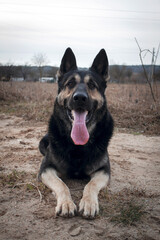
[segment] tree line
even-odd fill
[[[33,66],[26,64],[17,66],[11,63],[8,63],[4,65],[0,64],[0,81],[11,81],[14,79],[21,79],[25,81],[38,81],[43,77],[52,77],[55,81],[58,68],[53,66]],[[144,72],[141,65],[134,66],[118,65],[111,65],[109,69],[110,78],[110,82],[119,83],[145,83],[145,79]],[[160,66],[156,66],[155,69],[154,75],[155,81],[160,81]],[[146,65],[146,71],[149,75],[150,70],[150,66]]]
[[[41,81],[39,80],[43,77],[51,77],[54,79],[56,78],[56,74],[58,69],[57,67],[48,66],[44,66],[40,68],[37,66],[22,65],[16,66],[12,64],[6,64],[4,65],[0,64],[0,81],[11,81],[15,79],[20,79],[23,81]]]

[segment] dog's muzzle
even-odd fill
[[[90,117],[90,104],[89,97],[86,91],[85,90],[80,88],[81,89],[78,89],[73,93],[72,98],[70,104],[70,110],[68,110],[68,114],[70,119],[72,122],[72,124],[71,137],[75,145],[84,145],[88,142],[89,138],[89,135],[86,124],[89,121]]]

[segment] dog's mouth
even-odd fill
[[[80,114],[84,112],[88,113],[87,114],[85,120],[86,124],[90,121],[91,117],[92,116],[91,111],[84,110],[80,109],[74,110],[67,109],[67,114],[71,122],[73,123],[74,119],[74,115],[75,113]]]
[[[75,145],[84,145],[88,142],[89,138],[89,135],[88,130],[86,125],[89,121],[91,118],[91,112],[85,110],[85,111],[80,109],[76,110],[69,110],[68,108],[68,116],[70,120],[72,123],[71,137]]]

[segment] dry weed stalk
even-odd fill
[[[39,194],[40,199],[40,203],[42,200],[42,196],[41,192],[38,187],[39,186],[37,186],[31,182],[26,182],[28,183],[18,183],[13,186],[13,189],[19,186],[26,185],[31,185],[35,188],[36,188]]]
[[[156,54],[154,49],[153,47],[153,52],[152,52],[148,49],[142,49],[139,44],[136,38],[135,39],[135,40],[139,49],[139,55],[141,63],[145,77],[150,89],[152,97],[154,101],[155,104],[156,102],[156,98],[153,90],[153,86],[155,82],[154,79],[154,75],[155,67],[159,52],[160,47],[160,43],[157,50],[157,52]],[[151,66],[151,71],[149,75],[148,75],[146,70],[144,64],[142,56],[143,52],[144,53],[146,54],[143,56],[146,56],[148,52],[149,53],[152,55]]]

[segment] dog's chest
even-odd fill
[[[87,161],[88,163],[85,152],[77,150],[72,150],[74,151],[70,151],[67,158],[68,169],[67,174],[71,177],[79,178],[86,177],[86,171]]]

